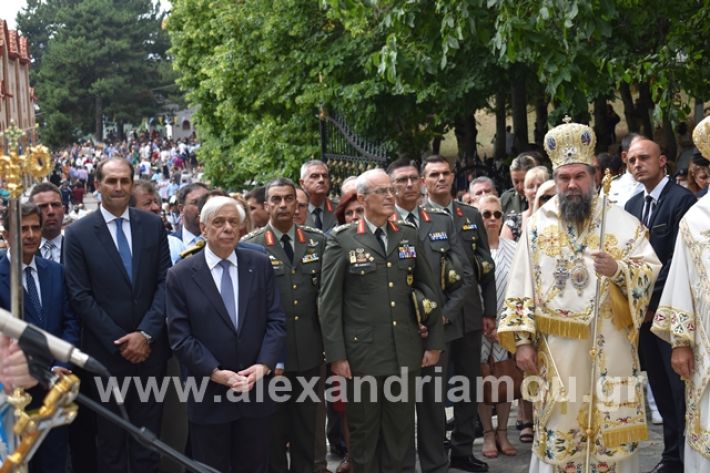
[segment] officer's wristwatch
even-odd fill
[[[153,343],[153,338],[151,335],[146,332],[141,330],[139,333],[145,338],[149,345]]]

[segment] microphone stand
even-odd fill
[[[76,387],[71,394],[76,394],[75,401],[108,420],[133,436],[138,442],[183,466],[189,471],[196,473],[221,473],[213,468],[191,459],[172,448],[163,442],[152,432],[144,427],[137,427],[130,422],[122,403],[117,403],[123,417],[116,414],[99,403],[78,392],[78,379],[73,375],[58,377],[53,374],[49,368],[53,359],[37,345],[31,345],[20,339],[20,345],[28,359],[30,374],[44,386],[52,388],[67,378],[74,378],[71,383],[75,383]],[[35,447],[24,457],[24,461],[28,461],[45,436],[46,431],[37,438]],[[66,423],[72,422],[77,413],[75,413]],[[50,428],[57,425],[49,425]]]
[[[189,458],[169,446],[157,438],[155,434],[144,427],[139,428],[114,413],[102,405],[84,395],[79,393],[76,400],[81,405],[88,408],[116,425],[129,433],[138,441],[145,446],[156,451],[195,473],[219,473],[218,470]]]

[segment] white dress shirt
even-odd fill
[[[211,251],[208,244],[204,248],[206,262],[209,269],[210,269],[213,280],[218,291],[221,295],[221,281],[223,269],[219,264],[222,260],[222,259]],[[229,268],[231,280],[232,280],[235,303],[234,308],[235,306],[237,321],[238,324],[239,312],[239,291],[238,270],[236,253],[232,252],[228,258],[231,264]]]
[[[662,179],[654,188],[650,193],[644,190],[644,208],[646,204],[645,201],[647,196],[650,195],[653,200],[647,218],[649,222],[658,203],[659,198],[662,192],[666,185],[669,181],[669,178],[666,174]]]
[[[31,274],[34,280],[37,291],[40,304],[42,304],[42,300],[41,289],[40,283],[38,275],[38,271],[35,260],[34,255],[29,265],[22,263],[22,282],[24,290],[27,291],[27,286],[25,274],[25,270],[28,266],[32,268]],[[10,249],[9,248],[6,254],[8,261],[11,261]]]
[[[118,249],[118,245],[116,227],[114,221],[118,218],[108,211],[101,205],[99,209],[106,223],[116,248]],[[129,213],[129,209],[127,207],[124,212],[119,218],[123,218],[122,225],[123,232],[127,240],[132,255],[132,238]]]
[[[41,241],[40,248],[40,252],[43,256],[43,258],[47,251],[43,249],[47,243],[47,242],[51,242],[54,246],[51,250],[51,257],[47,258],[57,263],[61,263],[61,257],[63,236],[61,233],[58,236],[51,240],[47,240],[44,236]]]

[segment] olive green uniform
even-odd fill
[[[373,399],[368,388],[363,389],[361,402],[352,402],[357,378],[347,382],[348,399],[346,407],[350,432],[351,455],[356,471],[369,473],[401,471],[414,429],[414,375],[419,374],[424,350],[441,350],[444,346],[440,311],[434,307],[425,323],[428,328],[428,338],[421,339],[412,301],[412,292],[416,288],[432,301],[438,300],[435,290],[437,282],[426,259],[421,256],[423,250],[414,227],[404,222],[387,223],[387,254],[363,219],[356,223],[336,227],[327,241],[323,264],[323,280],[318,304],[327,362],[347,360],[354,378],[368,376],[374,383],[377,399]],[[399,375],[402,367],[408,370],[407,382],[397,385],[408,389],[406,400],[385,399],[386,377]]]
[[[452,220],[446,212],[440,209],[416,208],[414,220],[424,256],[433,270],[438,282],[436,289],[442,304],[442,315],[444,319],[444,333],[447,344],[453,339],[461,337],[463,320],[462,307],[474,285],[474,276],[472,267],[467,264],[468,259]],[[437,365],[422,369],[422,375],[440,379],[438,391],[436,382],[423,385],[422,398],[416,405],[417,419],[417,448],[415,453],[414,442],[412,438],[405,464],[405,472],[415,472],[415,458],[417,452],[422,473],[446,473],[448,469],[448,454],[443,443],[446,437],[445,395],[449,352],[448,347],[441,356]],[[398,207],[397,212],[402,219],[407,219],[409,212]]]
[[[482,317],[489,317],[495,320],[497,308],[494,265],[488,245],[487,236],[481,215],[476,208],[453,200],[445,211],[450,214],[454,225],[454,231],[457,233],[467,257],[467,265],[473,270],[475,282],[471,290],[467,291],[461,314],[461,324],[452,324],[449,359],[453,366],[453,374],[464,376],[469,379],[471,398],[469,402],[459,401],[454,404],[454,428],[451,438],[452,449],[451,453],[452,457],[466,457],[472,454],[472,447],[475,436],[474,428],[477,409],[475,396],[476,390],[476,380],[480,373],[480,363],[481,341],[483,324]],[[428,205],[434,208],[443,209],[429,200]]]
[[[268,225],[247,235],[242,240],[264,246],[272,263],[282,308],[286,315],[287,341],[284,357],[284,374],[291,382],[290,400],[280,404],[273,418],[272,451],[270,458],[270,472],[313,473],[316,451],[325,452],[325,444],[316,450],[316,438],[324,443],[324,414],[319,415],[318,410],[325,410],[322,396],[323,382],[319,381],[317,390],[320,401],[295,402],[304,390],[297,378],[312,379],[321,376],[321,368],[324,362],[322,337],[317,312],[317,297],[320,286],[321,268],[326,236],[319,230],[295,224],[290,241],[294,255],[292,263],[283,248],[279,231]],[[290,451],[290,469],[286,457],[287,443]]]

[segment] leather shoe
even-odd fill
[[[649,473],[683,473],[684,468],[682,463],[673,463],[660,461],[651,471],[650,469]]]
[[[336,473],[350,473],[352,465],[349,454],[346,454],[339,466],[337,468]]]
[[[454,468],[465,471],[477,473],[483,473],[488,472],[489,469],[486,463],[478,459],[473,455],[462,457],[451,457],[449,468]]]

